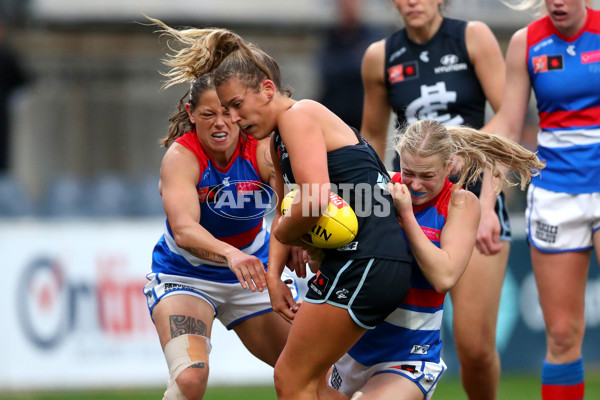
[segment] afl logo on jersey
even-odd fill
[[[206,204],[213,212],[227,219],[240,220],[250,220],[262,217],[274,210],[273,204],[277,204],[276,196],[270,186],[260,181],[241,181],[229,180],[227,184],[223,183],[219,185],[211,186],[206,196],[207,199]]]
[[[457,56],[453,54],[448,54],[441,57],[440,62],[442,65],[447,66],[456,64],[459,60],[458,56]]]

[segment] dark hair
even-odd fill
[[[190,120],[185,107],[186,103],[190,104],[190,108],[194,111],[197,106],[200,98],[206,91],[215,90],[212,74],[208,73],[200,76],[193,81],[190,88],[179,101],[178,108],[177,110],[169,119],[170,124],[168,133],[166,137],[160,140],[160,144],[167,148],[179,137],[195,128],[194,127]]]

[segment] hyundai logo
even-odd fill
[[[457,56],[453,54],[446,54],[448,55],[444,55],[440,60],[440,63],[445,66],[450,65],[456,64],[458,61],[458,56]]]

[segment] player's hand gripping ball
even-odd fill
[[[319,219],[310,231],[303,235],[302,240],[306,243],[318,248],[331,249],[339,248],[348,245],[356,236],[358,228],[358,223],[356,215],[354,211],[346,201],[335,193],[330,192],[330,200],[326,211],[322,213]],[[281,208],[281,213],[284,217],[294,202],[294,197],[298,190],[293,190],[286,195],[282,201]]]

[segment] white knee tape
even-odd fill
[[[211,350],[210,340],[206,337],[200,335],[188,334],[184,334],[176,337],[167,342],[164,349],[164,353],[167,363],[169,369],[170,381],[174,383],[179,374],[184,370],[189,367],[203,362],[205,367],[208,367],[208,356]]]
[[[187,400],[180,390],[176,382],[170,379],[169,380],[169,381],[167,389],[164,394],[163,400]]]

